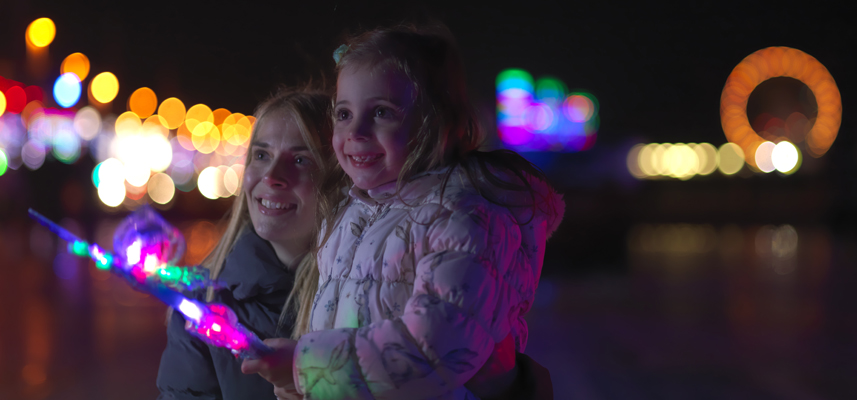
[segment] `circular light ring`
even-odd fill
[[[813,57],[799,50],[786,47],[770,47],[751,54],[735,67],[729,76],[722,92],[720,112],[722,126],[728,140],[740,146],[747,155],[746,162],[756,167],[753,155],[756,148],[766,140],[759,136],[751,127],[746,111],[748,99],[757,85],[771,78],[780,77],[789,77],[801,81],[812,91],[818,104],[818,113],[815,123],[806,137],[807,151],[816,158],[825,154],[836,138],[841,122],[842,107],[840,93],[834,79],[825,67]]]

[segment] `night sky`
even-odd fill
[[[202,103],[247,114],[279,84],[295,85],[309,79],[333,81],[331,54],[347,34],[399,21],[423,21],[433,18],[447,24],[460,43],[475,104],[492,108],[496,73],[511,66],[526,69],[536,77],[552,74],[572,88],[590,89],[601,101],[602,143],[633,135],[649,141],[725,141],[719,122],[719,94],[731,69],[752,52],[770,46],[789,46],[805,51],[825,65],[838,82],[845,111],[839,141],[850,128],[847,114],[852,70],[856,67],[854,15],[844,2],[748,2],[664,7],[651,2],[637,2],[633,5],[613,5],[606,2],[487,2],[480,4],[452,2],[379,2],[371,5],[329,1],[248,3],[230,2],[175,2],[155,3],[40,1],[6,1],[0,19],[0,69],[24,81],[24,29],[35,18],[46,16],[56,21],[58,34],[49,51],[57,70],[63,56],[80,50],[90,58],[94,72],[113,71],[121,81],[118,99],[126,99],[136,87],[151,86],[161,99],[174,95],[188,104]],[[123,112],[124,101],[115,101],[114,112]]]
[[[559,189],[588,197],[590,203],[602,205],[597,212],[578,209],[579,216],[598,226],[617,212],[625,212],[621,222],[602,229],[619,232],[634,219],[767,221],[782,217],[757,217],[771,203],[751,194],[740,195],[758,202],[750,211],[736,212],[730,204],[721,217],[694,211],[654,216],[628,211],[628,204],[643,204],[640,198],[678,198],[678,192],[740,190],[798,193],[812,190],[834,199],[825,220],[836,224],[857,220],[857,186],[852,177],[857,171],[850,102],[856,67],[854,14],[844,2],[725,2],[669,7],[643,2],[620,6],[601,2],[500,2],[476,4],[461,2],[379,2],[371,5],[329,1],[252,3],[180,2],[155,3],[39,1],[6,1],[0,8],[0,75],[49,89],[65,56],[76,51],[88,55],[92,65],[90,77],[102,71],[112,71],[119,79],[120,91],[112,106],[115,114],[125,111],[125,101],[135,88],[152,87],[160,99],[176,96],[189,106],[198,103],[248,114],[279,85],[296,85],[310,80],[334,84],[332,51],[351,33],[404,21],[442,21],[456,37],[464,59],[472,100],[489,126],[494,118],[496,74],[507,68],[524,68],[536,78],[549,75],[559,78],[571,89],[587,89],[599,99],[601,123],[595,148],[587,152],[527,156],[547,171]],[[624,158],[632,144],[658,142],[709,142],[717,146],[726,142],[719,120],[719,97],[729,73],[743,58],[770,45],[794,47],[814,56],[830,71],[840,90],[844,112],[838,138],[824,158],[805,161],[801,171],[788,179],[763,173],[748,179],[697,179],[684,183],[635,181],[626,170]],[[43,82],[32,80],[26,69],[24,32],[29,23],[39,17],[51,17],[57,26],[57,37],[50,46],[51,71]],[[82,187],[88,187],[89,160],[75,170],[58,165],[28,174],[30,182],[75,176]],[[61,188],[32,187],[33,192],[20,203],[49,209]],[[805,207],[791,194],[776,198],[792,211]],[[223,203],[203,215],[216,216],[228,205]],[[823,188],[807,189],[815,183]]]

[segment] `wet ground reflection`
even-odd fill
[[[857,312],[853,286],[857,279],[857,242],[854,237],[835,236],[822,227],[781,225],[753,226],[725,225],[658,224],[633,226],[627,231],[626,263],[621,272],[569,275],[563,265],[548,265],[531,314],[528,354],[551,370],[557,399],[857,399],[857,386],[852,379],[857,373]],[[158,395],[154,383],[164,339],[164,306],[154,299],[131,290],[124,283],[84,261],[63,254],[63,243],[28,221],[14,221],[0,227],[0,302],[0,399],[153,399]],[[189,243],[187,263],[199,262],[218,236],[211,221],[195,221],[179,225]],[[62,225],[109,248],[116,221],[103,221],[89,228],[79,221],[65,220]],[[561,243],[549,246],[548,251],[561,251]]]

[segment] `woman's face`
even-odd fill
[[[396,180],[406,161],[409,153],[408,144],[413,126],[414,113],[413,86],[403,73],[379,68],[359,68],[351,67],[341,71],[338,77],[337,85],[333,147],[339,162],[346,174],[350,176],[357,187],[366,190],[371,189]]]
[[[261,118],[254,138],[250,145],[251,159],[245,169],[243,186],[252,223],[259,236],[275,244],[286,246],[297,240],[303,241],[310,240],[315,224],[316,202],[315,188],[312,175],[317,165],[303,139],[293,116],[289,113],[282,111],[274,111]]]

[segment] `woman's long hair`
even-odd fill
[[[318,168],[314,173],[313,180],[316,184],[316,198],[318,206],[316,217],[318,226],[324,213],[332,210],[332,202],[338,201],[336,197],[325,193],[321,183],[336,180],[334,167],[336,162],[331,143],[332,135],[331,100],[327,93],[317,90],[307,89],[282,89],[259,106],[254,114],[256,118],[250,141],[256,136],[260,124],[270,115],[283,112],[293,116],[303,139],[314,159]],[[278,331],[282,328],[292,314],[297,316],[290,337],[296,339],[309,331],[309,319],[313,300],[318,284],[319,276],[315,254],[315,239],[304,257],[298,261],[294,285],[283,307],[278,323]],[[243,190],[239,190],[228,216],[227,226],[217,245],[203,261],[203,265],[211,270],[211,277],[216,279],[223,270],[224,264],[236,241],[246,229],[252,229],[246,195]],[[214,296],[214,288],[209,288],[206,300],[211,301]],[[245,165],[249,164],[252,156],[248,150]],[[318,233],[316,228],[314,239]]]

